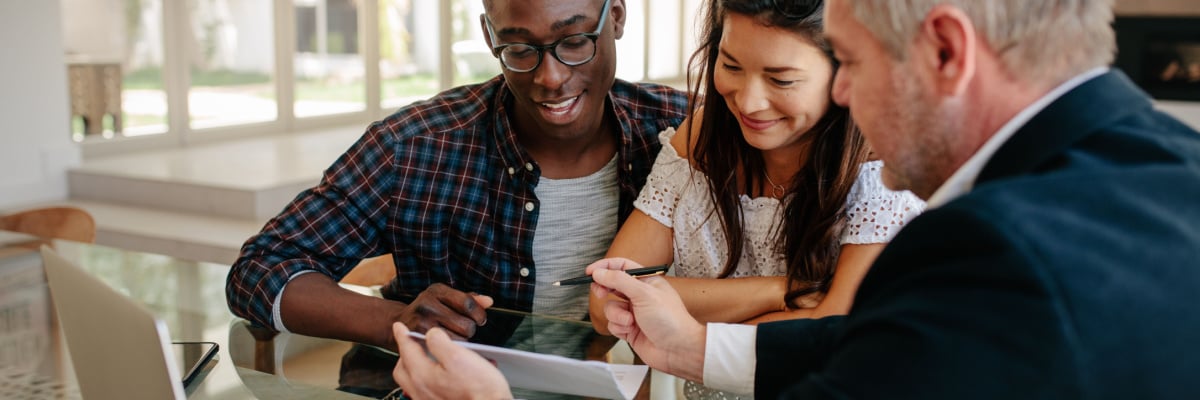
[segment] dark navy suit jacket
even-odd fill
[[[1083,83],[1055,101],[1016,132],[987,163],[971,192],[912,220],[884,250],[862,283],[849,316],[765,324],[758,328],[755,390],[758,398],[1007,399],[1200,399],[1200,134],[1152,108],[1150,100],[1121,73],[1112,71]]]

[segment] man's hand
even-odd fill
[[[609,322],[608,328],[614,336],[627,341],[638,355],[651,367],[692,381],[702,382],[706,334],[706,328],[690,315],[679,296],[664,278],[657,276],[635,278],[625,273],[616,271],[642,267],[633,261],[619,258],[611,258],[598,261],[588,266],[586,272],[593,277],[592,291],[596,298],[610,299],[609,294],[624,300],[608,300],[603,309]]]
[[[477,327],[485,324],[487,320],[486,309],[493,304],[493,299],[487,296],[462,292],[444,284],[438,283],[429,287],[419,295],[400,312],[398,320],[414,331],[424,333],[435,327],[443,327],[452,338],[462,340],[474,336]]]
[[[407,397],[418,400],[429,399],[512,399],[512,394],[505,378],[493,364],[476,353],[454,343],[450,339],[442,329],[431,329],[426,334],[426,346],[432,359],[426,353],[425,349],[415,340],[408,336],[408,330],[403,324],[395,323],[393,329],[400,359],[393,372],[393,377],[403,390]]]

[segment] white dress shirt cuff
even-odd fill
[[[280,306],[283,293],[287,286],[286,282],[285,284],[280,290],[274,300],[272,307],[272,318],[275,330],[282,333],[290,332],[286,328],[282,320],[281,315]],[[297,277],[306,273],[314,272],[316,271],[303,271],[291,276],[288,280],[288,282]]]
[[[705,387],[741,394],[752,395],[754,390],[754,380],[756,368],[756,341],[757,327],[751,325],[716,323],[708,323],[703,375]]]

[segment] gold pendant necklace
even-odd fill
[[[764,176],[772,188],[772,194],[775,199],[780,199],[786,194],[786,190],[783,185],[775,184],[771,179],[768,174],[764,171]]]

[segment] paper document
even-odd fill
[[[633,399],[648,371],[648,366],[642,365],[612,364],[599,361],[583,361],[555,355],[550,355],[466,342],[456,342],[494,362],[512,387],[541,391],[591,397],[614,399]],[[410,332],[411,336],[423,341],[425,337],[421,334]]]

